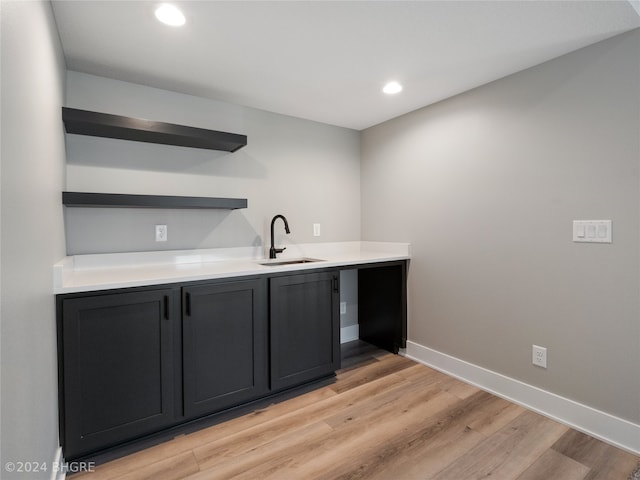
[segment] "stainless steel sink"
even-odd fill
[[[276,266],[289,265],[310,263],[317,262],[321,262],[325,260],[310,258],[300,258],[298,259],[285,259],[279,260],[275,259],[271,260],[266,260],[263,262],[257,262],[261,265],[268,266]]]

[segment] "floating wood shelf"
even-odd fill
[[[247,144],[247,136],[243,135],[148,120],[62,107],[62,117],[67,133],[144,142],[223,151],[234,152]]]
[[[180,196],[150,195],[95,193],[73,192],[62,192],[62,203],[69,207],[87,207],[152,208],[177,209],[224,209],[233,210],[247,207],[247,199],[237,198],[198,197]]]

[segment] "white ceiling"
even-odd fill
[[[640,16],[628,0],[584,1],[454,1],[174,1],[188,18],[184,27],[166,27],[154,18],[155,1],[112,1],[52,0],[53,9],[69,69],[243,105],[360,130],[612,36],[640,26]],[[389,79],[402,82],[405,91],[395,96],[385,96],[380,90]]]

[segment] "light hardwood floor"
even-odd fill
[[[289,480],[336,479],[397,480],[467,480],[485,478],[501,480],[626,480],[639,463],[639,458],[403,357],[364,347],[364,353],[346,358],[334,382],[290,399],[278,402],[207,428],[177,437],[160,444],[98,466],[94,472],[72,475],[73,480],[185,479],[189,480],[266,479]]]

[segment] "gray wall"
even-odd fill
[[[2,79],[1,84],[1,181],[0,200],[1,244],[0,308],[1,360],[1,479],[49,478],[58,443],[55,311],[51,266],[65,254],[60,194],[64,181],[64,140],[60,112],[64,94],[64,63],[49,2],[20,2],[2,1],[1,8]],[[48,472],[35,474],[10,474],[4,467],[6,462],[47,462]]]
[[[533,385],[636,423],[640,422],[639,222],[640,102],[640,31],[634,31],[594,45],[364,131],[362,135],[362,236],[366,239],[411,242],[409,340]],[[573,244],[571,221],[575,219],[613,219],[613,245]],[[531,344],[548,347],[548,370],[531,366]]]
[[[277,224],[277,244],[360,240],[360,166],[359,133],[351,130],[225,103],[76,72],[67,72],[67,106],[244,134],[248,135],[248,145],[236,153],[229,153],[73,135],[67,135],[67,191],[208,196],[248,198],[248,209],[232,211],[216,211],[66,208],[67,253],[72,254],[262,245],[265,238],[268,248],[270,219],[277,213],[285,214],[289,221],[292,235],[284,236],[282,225]],[[167,224],[169,242],[155,243],[154,224]],[[312,223],[321,223],[321,237],[312,237]]]

